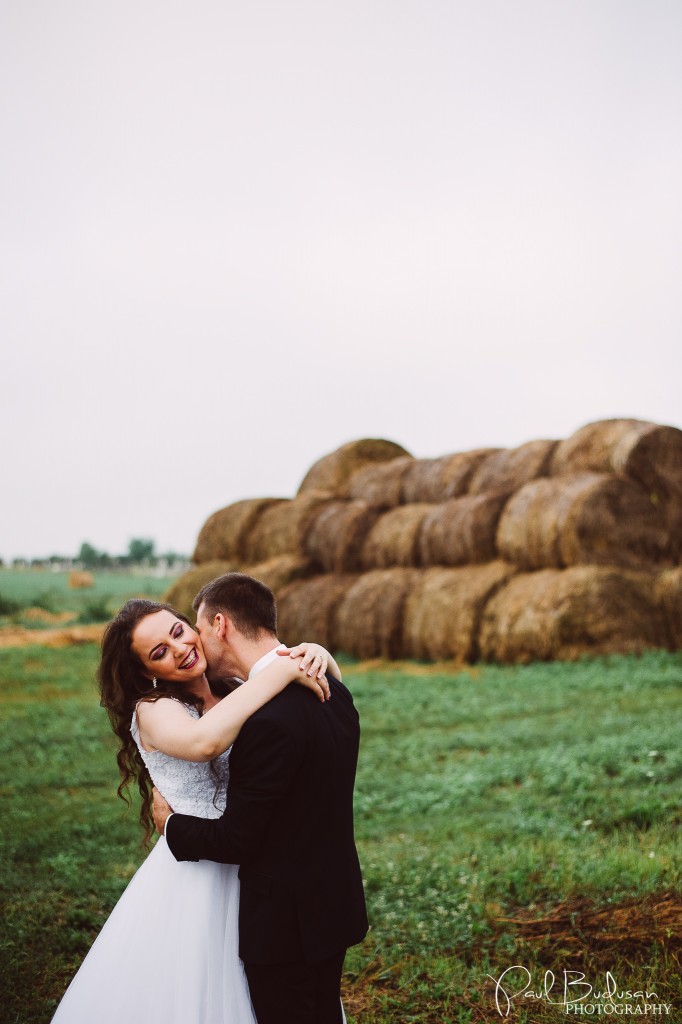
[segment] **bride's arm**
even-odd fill
[[[197,720],[188,714],[184,706],[176,700],[164,697],[154,701],[142,701],[136,706],[141,738],[145,748],[158,750],[171,756],[188,761],[207,762],[224,751],[233,743],[246,720],[256,711],[284,689],[291,681],[298,681],[314,690],[323,702],[329,690],[326,680],[319,682],[302,673],[299,662],[287,658],[274,661],[250,680],[243,683]]]

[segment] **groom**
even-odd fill
[[[222,817],[211,820],[174,813],[155,791],[154,820],[177,860],[208,860],[239,864],[241,885],[239,925],[240,948],[258,1024],[341,1024],[340,981],[346,948],[363,940],[368,929],[361,873],[353,835],[353,791],[359,744],[359,719],[349,691],[338,681],[328,676],[332,699],[322,704],[306,687],[289,686],[246,721],[231,751],[228,801]],[[263,583],[241,573],[227,573],[204,586],[194,600],[198,629],[212,676],[248,678],[278,656],[275,596]]]

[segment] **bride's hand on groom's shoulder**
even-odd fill
[[[326,673],[328,662],[328,652],[320,645],[308,642],[304,642],[292,648],[282,648],[277,652],[280,656],[298,660],[299,676],[296,681],[312,690],[322,701],[330,699],[331,694],[329,684],[326,677]]]

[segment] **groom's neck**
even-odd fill
[[[275,648],[280,642],[275,634],[264,634],[256,640],[249,640],[242,638],[239,645],[238,656],[243,675],[242,678],[246,679],[254,665],[263,657]]]

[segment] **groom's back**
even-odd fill
[[[263,771],[269,792],[276,788],[266,826],[258,844],[241,863],[240,953],[243,959],[256,963],[279,963],[300,959],[315,963],[363,939],[367,929],[362,879],[354,841],[353,820],[353,792],[360,736],[359,719],[348,689],[337,681],[330,678],[331,700],[323,704],[306,689],[293,684],[262,708],[244,726],[231,754],[231,778],[228,796],[245,806],[258,800],[259,772]],[[258,763],[254,771],[254,752]]]

